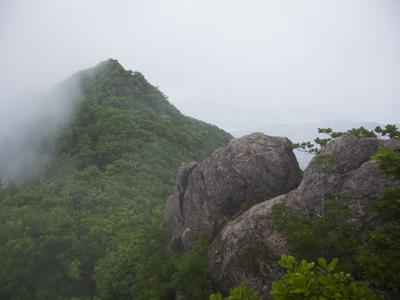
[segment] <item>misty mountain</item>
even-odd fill
[[[234,137],[240,137],[255,132],[261,132],[268,135],[288,137],[293,143],[297,143],[307,141],[314,141],[314,138],[324,136],[318,133],[318,128],[331,128],[337,131],[341,131],[343,132],[353,128],[358,128],[362,126],[367,129],[371,130],[378,126],[384,125],[373,122],[359,122],[337,119],[339,120],[330,120],[315,122],[292,123],[261,125],[253,128],[245,129],[239,129],[229,130]],[[296,150],[295,153],[301,168],[304,169],[312,158],[312,155],[302,152]]]
[[[217,148],[230,140],[231,135],[214,126],[183,115],[171,104],[160,90],[149,83],[141,73],[126,70],[115,60],[109,59],[93,68],[76,73],[61,84],[69,90],[73,87],[79,90],[78,98],[71,102],[70,115],[58,121],[41,119],[41,126],[27,126],[17,142],[10,137],[9,143],[20,144],[23,150],[32,153],[28,160],[44,166],[30,180],[18,186],[10,183],[0,186],[0,299],[86,299],[97,296],[108,300],[110,292],[118,296],[119,284],[128,284],[135,288],[133,282],[120,282],[121,273],[116,271],[119,265],[132,264],[132,268],[126,268],[124,272],[132,272],[128,277],[137,283],[146,270],[137,268],[147,254],[161,252],[160,256],[165,255],[166,241],[159,226],[165,201],[174,187],[177,168],[182,164],[195,160],[201,161]],[[8,151],[7,156],[0,152],[0,161],[8,160],[10,165],[21,164],[21,170],[31,169],[33,164],[22,164],[17,158],[22,154]],[[46,134],[56,123],[58,128],[55,134]],[[42,144],[43,140],[49,142],[51,147]],[[38,145],[36,150],[29,149],[33,145]],[[117,299],[128,299],[121,294]],[[65,100],[59,98],[62,108]],[[54,96],[52,106],[58,100]],[[149,252],[148,247],[156,248]]]

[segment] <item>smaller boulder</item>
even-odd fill
[[[274,205],[285,201],[286,195],[282,195],[270,200],[268,200],[254,206],[244,213],[226,224],[217,236],[213,244],[213,273],[218,275],[223,285],[224,290],[227,291],[232,287],[242,283],[268,297],[271,286],[271,282],[278,279],[282,274],[282,269],[278,266],[279,257],[287,251],[285,242],[280,233],[273,229],[271,212]]]
[[[320,215],[322,207],[321,202],[333,198],[334,194],[343,192],[343,186],[356,170],[371,159],[371,155],[377,151],[382,145],[383,141],[376,138],[359,138],[347,134],[332,140],[322,149],[320,153],[313,158],[308,166],[305,170],[303,180],[296,190],[289,193],[288,198],[289,203],[303,213],[312,214],[316,213]]]

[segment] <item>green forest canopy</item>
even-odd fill
[[[216,127],[182,115],[157,88],[148,83],[142,74],[125,70],[116,60],[108,60],[91,69],[77,73],[63,84],[79,81],[82,95],[72,119],[61,130],[56,142],[53,158],[41,175],[22,186],[7,184],[0,189],[0,299],[86,299],[97,297],[104,299],[130,299],[134,296],[138,299],[156,299],[168,296],[169,286],[164,286],[163,276],[170,276],[171,267],[167,265],[163,275],[162,264],[168,264],[165,251],[167,240],[159,228],[165,201],[174,186],[176,170],[180,164],[195,160],[200,161],[207,157],[211,152],[231,139],[230,135]],[[159,285],[159,291],[150,291],[155,295],[149,295],[140,290],[155,284]]]

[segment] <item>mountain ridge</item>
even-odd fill
[[[141,262],[146,261],[149,252],[165,257],[166,240],[159,227],[162,219],[163,206],[168,195],[173,189],[176,169],[184,162],[203,159],[231,139],[231,135],[214,126],[182,115],[157,88],[153,87],[140,73],[125,70],[116,60],[108,60],[92,68],[74,74],[63,82],[60,87],[72,91],[77,83],[80,89],[69,120],[63,123],[56,135],[51,157],[40,174],[19,185],[8,183],[0,187],[0,299],[87,299],[93,297],[126,299],[126,295],[121,294],[123,284],[128,284],[120,277],[126,273],[135,292],[152,277],[141,277],[146,271],[137,269]],[[158,245],[153,251],[142,250],[152,248],[154,242]],[[127,268],[126,261],[131,261],[131,267]]]

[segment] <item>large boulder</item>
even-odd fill
[[[226,224],[214,241],[211,255],[213,264],[213,273],[217,274],[222,284],[222,289],[227,292],[232,287],[242,283],[248,287],[258,291],[263,295],[268,296],[270,291],[271,282],[278,279],[282,273],[282,269],[278,266],[279,257],[287,251],[285,242],[280,233],[274,230],[271,218],[272,206],[285,200],[286,195],[282,195],[270,200],[265,201],[252,207],[242,214]]]
[[[297,187],[302,177],[297,161],[292,150],[292,144],[287,138],[267,136],[259,132],[242,138],[232,140],[224,147],[218,149],[207,159],[200,163],[193,162],[188,165],[182,166],[178,173],[177,187],[167,202],[165,218],[163,223],[165,228],[171,233],[174,242],[172,246],[178,249],[186,250],[192,247],[200,233],[207,233],[212,239],[225,222],[229,220],[236,214],[260,202],[288,192]]]

